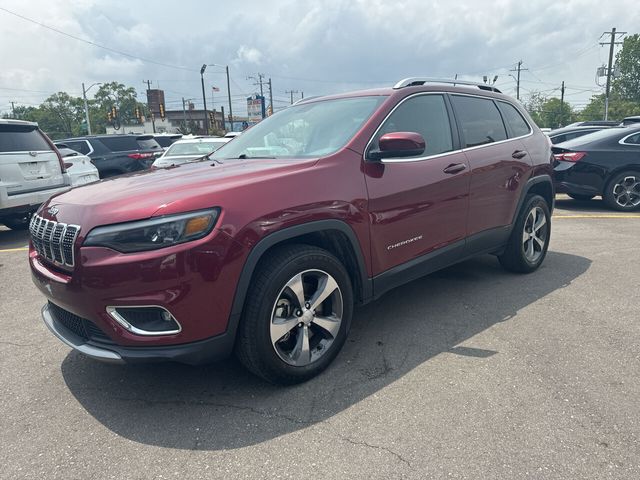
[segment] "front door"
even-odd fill
[[[399,132],[416,132],[421,134],[427,143],[425,153],[415,157],[388,159],[381,161],[366,160],[365,175],[369,197],[368,207],[371,226],[371,243],[372,265],[374,276],[423,256],[444,247],[463,242],[466,234],[470,173],[465,154],[459,151],[457,135],[453,135],[450,109],[444,95],[427,93],[411,96],[401,102],[379,128],[365,153],[377,148],[379,139],[384,133]]]

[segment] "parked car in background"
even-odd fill
[[[199,137],[192,139],[180,140],[176,142],[167,149],[161,157],[154,161],[153,166],[159,168],[173,165],[177,165],[198,159],[213,152],[231,140],[230,138],[214,137]]]
[[[12,229],[27,229],[31,215],[45,201],[51,196],[69,189],[69,179],[64,173],[65,169],[61,155],[50,140],[38,127],[37,123],[8,119],[0,119],[0,223]]]
[[[575,122],[562,128],[574,127],[585,126],[595,126],[608,127],[619,126],[620,122],[613,120],[594,120],[590,121]]]
[[[479,254],[495,254],[506,270],[523,273],[534,272],[544,260],[550,240],[553,197],[551,144],[518,101],[485,84],[408,78],[391,87],[304,100],[260,122],[212,154],[211,161],[192,162],[74,189],[44,204],[32,221],[29,257],[33,281],[48,301],[41,312],[46,325],[61,341],[90,357],[115,363],[166,360],[201,363],[224,357],[234,352],[248,369],[271,382],[288,384],[306,381],[328,367],[347,340],[354,308],[416,278]],[[60,251],[40,234],[42,227],[72,226],[70,239]]]
[[[159,134],[153,134],[153,137],[160,146],[165,150],[171,145],[182,138],[184,136],[181,134],[176,134],[163,133]]]
[[[634,125],[640,123],[640,116],[631,116],[623,119],[620,125],[625,126],[630,125]]]
[[[107,178],[122,174],[144,170],[149,168],[155,159],[159,157],[164,151],[152,135],[135,135],[123,134],[121,135],[101,135],[78,137],[59,140],[55,144],[64,144],[69,148],[88,156],[99,171],[101,178]]]
[[[242,132],[238,132],[230,131],[232,132],[227,132],[224,136],[224,138],[233,138],[242,134]]]
[[[72,187],[94,182],[100,179],[98,170],[91,162],[89,157],[73,150],[62,144],[58,144],[57,147],[63,159],[65,168],[70,180],[70,185]]]
[[[555,160],[554,171],[556,191],[566,193],[576,200],[589,200],[596,196],[601,196],[606,204],[613,209],[623,211],[632,211],[640,209],[640,127],[613,127],[552,146]]]
[[[553,144],[561,143],[575,138],[602,130],[606,128],[611,128],[611,126],[572,126],[556,129],[549,132],[545,132],[549,137]]]

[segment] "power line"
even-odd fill
[[[148,63],[169,68],[188,71],[198,71],[193,69],[181,66],[171,65],[137,56],[118,50],[96,43],[90,40],[85,39],[63,31],[27,17],[0,6],[0,10],[26,21],[37,25],[41,27],[67,37],[101,49],[126,57]]]

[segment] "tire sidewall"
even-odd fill
[[[268,286],[260,300],[255,335],[258,353],[265,363],[264,367],[280,376],[283,375],[290,378],[301,379],[309,378],[316,375],[326,368],[335,358],[345,343],[350,327],[353,311],[353,293],[350,279],[348,273],[337,259],[329,254],[318,251],[310,254],[302,254],[274,271]],[[278,296],[288,281],[298,273],[313,269],[322,270],[331,275],[337,282],[342,294],[343,310],[342,322],[337,336],[322,357],[309,365],[301,367],[287,364],[277,354],[271,342],[270,331],[270,326],[273,309]]]
[[[523,263],[527,268],[527,270],[532,271],[536,269],[541,265],[545,258],[548,250],[551,236],[551,217],[548,205],[544,198],[538,195],[534,195],[526,202],[516,225],[516,233],[519,240],[519,252]],[[532,262],[527,259],[524,249],[524,244],[522,241],[522,236],[525,224],[531,210],[536,207],[540,207],[543,211],[546,219],[546,226],[547,224],[545,243],[542,253],[536,261]]]

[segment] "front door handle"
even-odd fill
[[[444,168],[442,172],[449,174],[454,174],[462,171],[466,169],[466,165],[463,163],[458,163],[454,164],[451,164]]]
[[[512,153],[512,158],[516,159],[520,159],[524,158],[527,154],[527,152],[521,150],[517,150]]]

